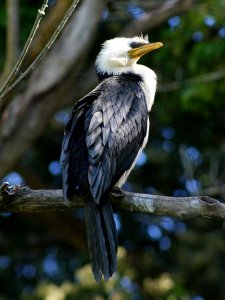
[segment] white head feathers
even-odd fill
[[[104,42],[100,51],[96,59],[96,64],[97,72],[104,74],[104,73],[113,74],[127,73],[133,70],[133,66],[137,60],[131,59],[129,56],[128,51],[132,49],[132,43],[135,43],[144,45],[149,43],[147,34],[146,36],[140,35],[142,36],[136,36],[132,38],[127,38],[121,37],[108,40]]]

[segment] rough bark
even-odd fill
[[[210,218],[225,219],[225,204],[213,198],[206,196],[180,197],[171,197],[158,195],[142,194],[125,192],[121,190],[116,190],[109,195],[113,205],[114,210],[133,212],[147,213],[157,215],[165,215],[180,218],[188,218],[200,216]],[[73,202],[67,203],[64,202],[61,190],[32,190],[26,187],[14,186],[16,187],[10,187],[6,182],[1,186],[0,193],[0,212],[35,212],[58,211],[62,211],[80,208],[83,207],[83,199],[80,197],[76,197]]]

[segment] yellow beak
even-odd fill
[[[134,59],[138,59],[145,54],[149,52],[157,49],[163,46],[163,43],[159,42],[154,42],[156,43],[150,43],[140,47],[129,50],[128,53],[130,57],[130,58]]]

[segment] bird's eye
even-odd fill
[[[130,45],[131,48],[138,48],[143,46],[147,44],[146,43],[140,42],[132,42]]]

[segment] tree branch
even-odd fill
[[[40,63],[42,61],[46,54],[55,42],[55,41],[59,35],[62,31],[69,19],[73,13],[76,7],[79,2],[79,0],[74,0],[65,16],[48,42],[41,52],[36,58],[31,65],[27,68],[25,72],[20,75],[18,79],[13,82],[13,84],[9,85],[9,84],[12,80],[12,78],[9,82],[7,81],[3,88],[2,93],[2,95],[0,95],[0,101],[3,101],[12,90],[24,79],[29,76],[32,72]],[[46,7],[47,3],[42,10],[38,10],[38,14],[37,19],[34,26],[34,34],[30,34],[32,39],[28,38],[28,49],[25,45],[25,48],[26,52],[22,53],[21,58],[17,67],[17,64],[14,71],[17,72],[27,52],[34,35],[39,25],[40,20],[38,18],[39,15],[43,16],[45,14],[44,10],[47,6]],[[37,20],[38,20],[37,26],[36,24]],[[14,76],[13,72],[11,76]]]
[[[217,200],[207,196],[181,197],[172,197],[157,195],[131,193],[119,190],[116,190],[108,196],[112,202],[114,210],[119,210],[123,211],[147,213],[157,215],[165,215],[180,218],[187,218],[200,216],[205,217],[211,217],[219,219],[225,219],[225,204]],[[17,213],[22,212],[36,212],[57,211],[61,211],[75,209],[83,207],[83,200],[81,197],[77,197],[70,203],[66,203],[64,202],[61,190],[33,190],[27,187],[15,186],[11,186],[7,183],[3,183],[0,189],[0,212],[13,212]]]

